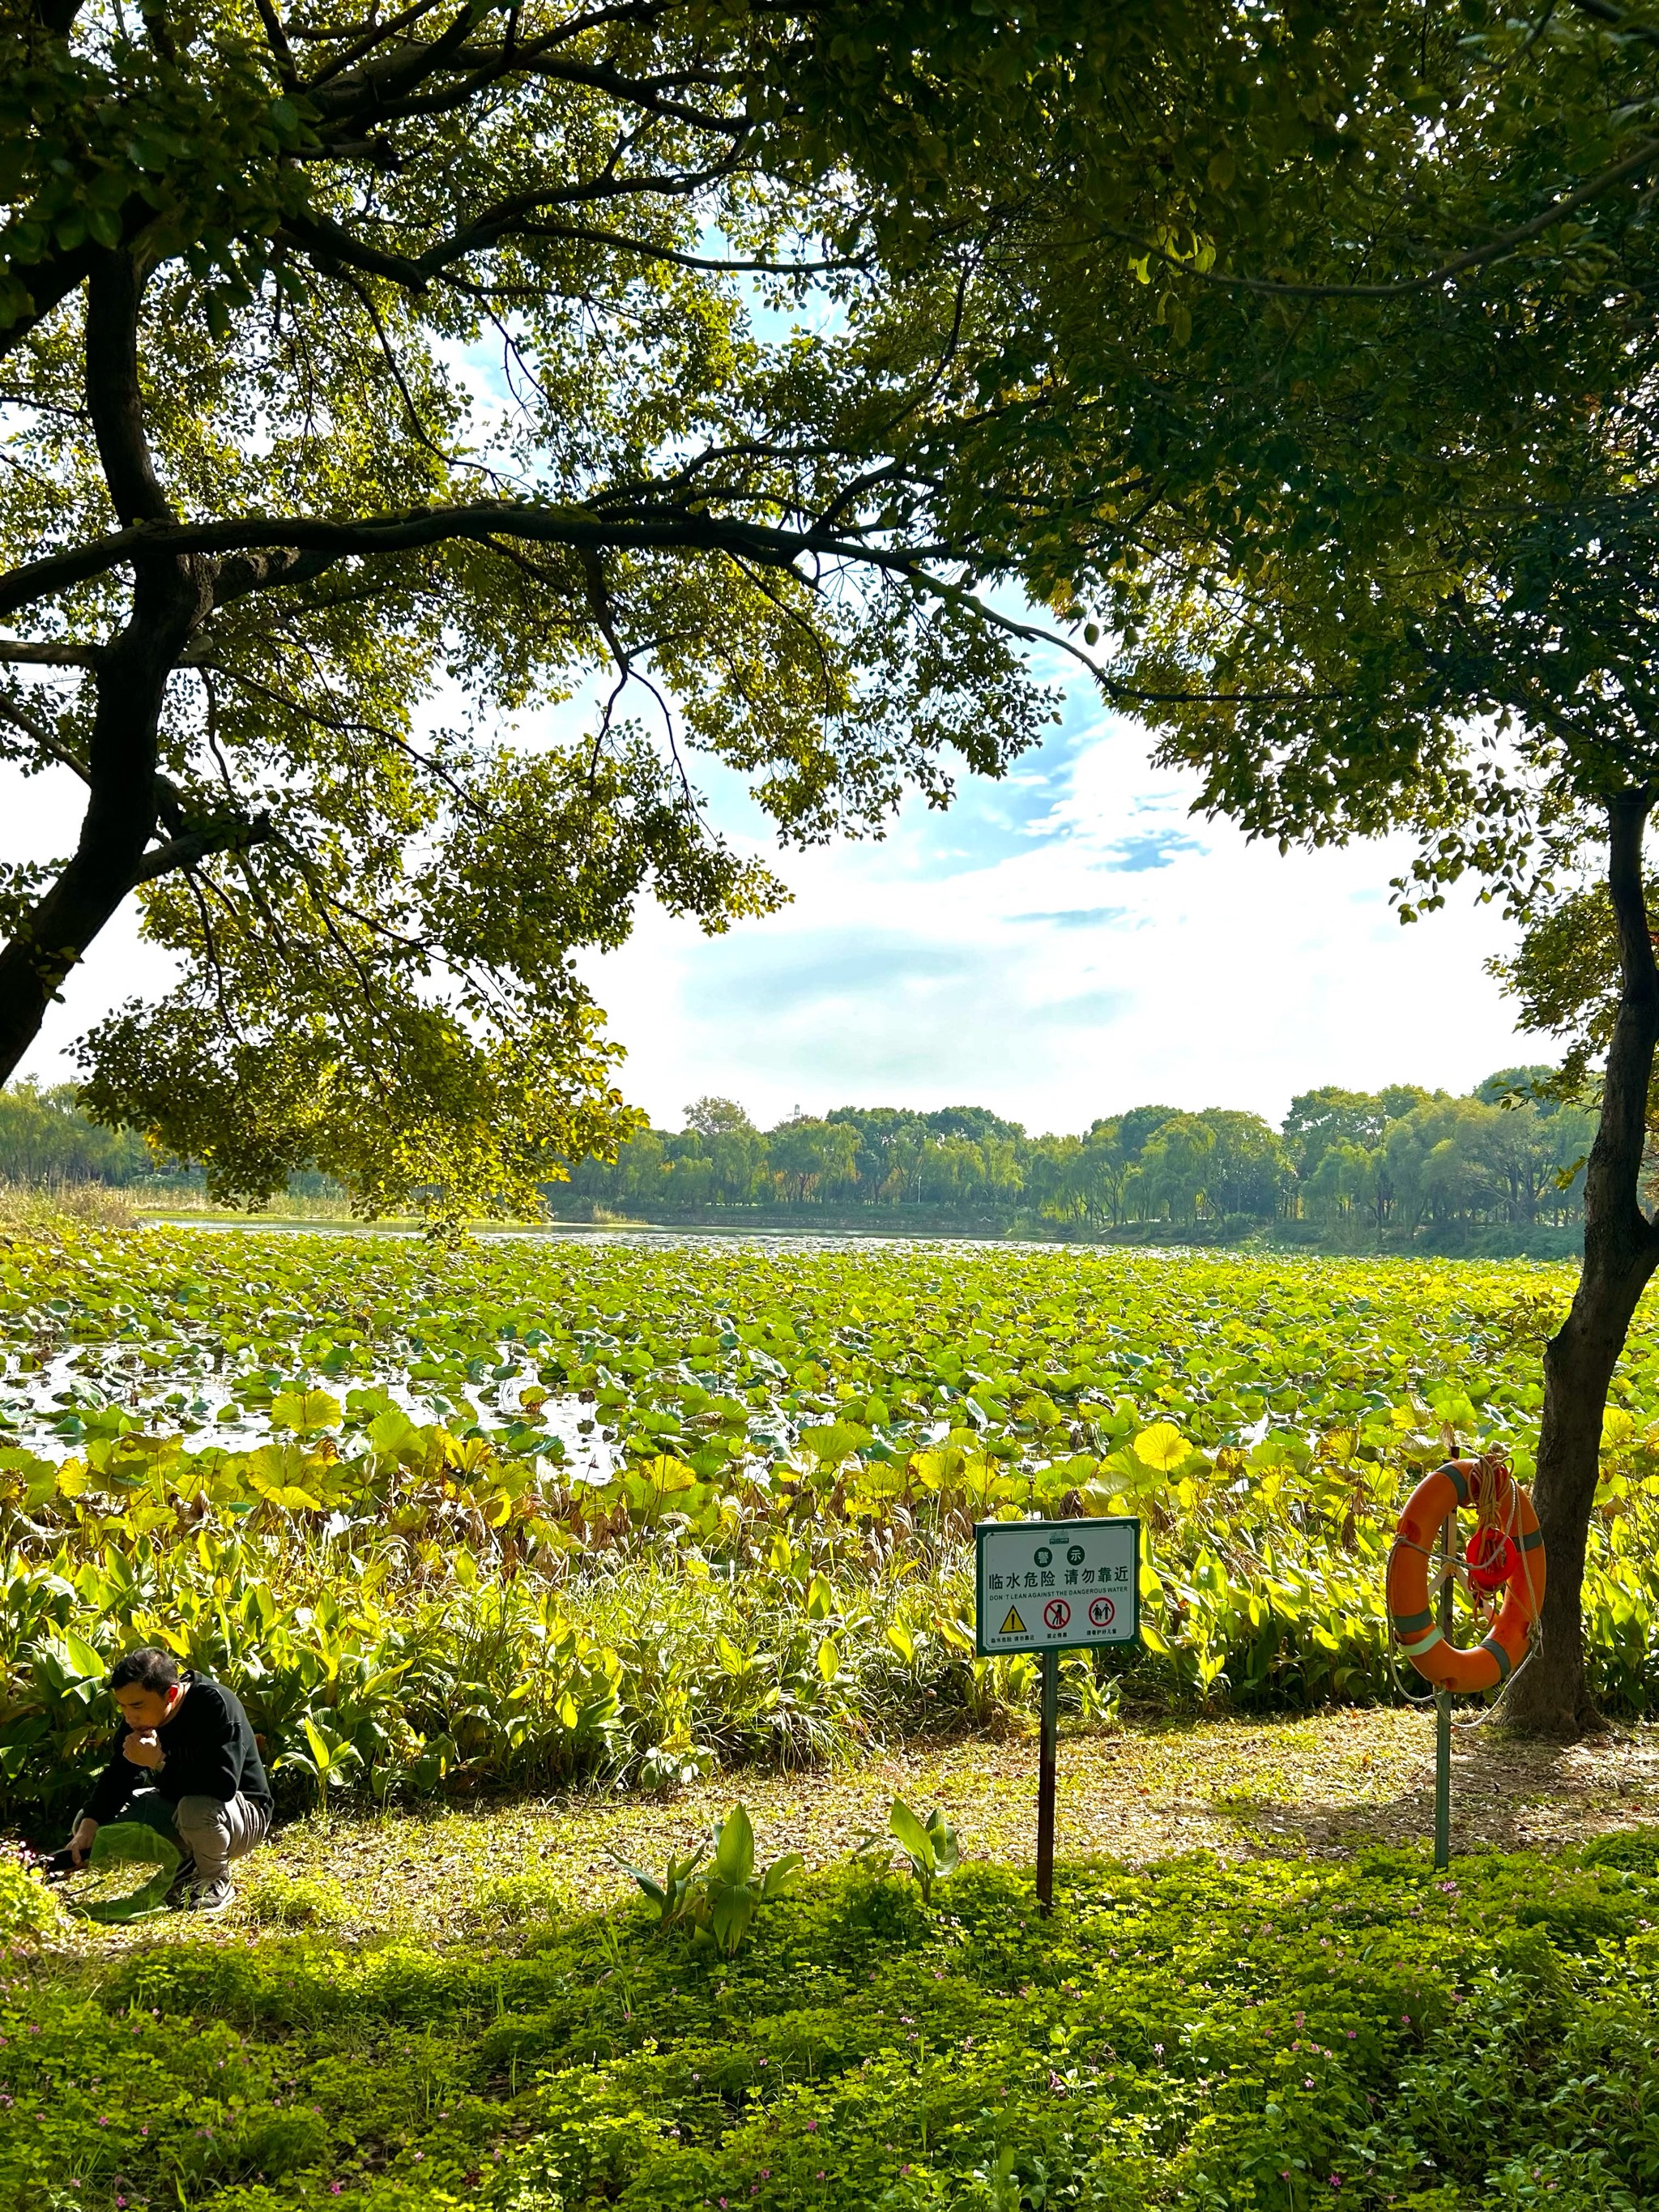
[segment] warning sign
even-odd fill
[[[981,1656],[1137,1642],[1139,1522],[1130,1516],[1060,1522],[1014,1521],[982,1522],[976,1528],[976,1645]]]

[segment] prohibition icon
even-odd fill
[[[1114,1600],[1106,1596],[1099,1596],[1091,1601],[1089,1608],[1089,1619],[1091,1625],[1097,1627],[1105,1627],[1112,1622],[1115,1613]]]
[[[1070,1608],[1067,1601],[1060,1598],[1054,1598],[1045,1606],[1043,1617],[1045,1624],[1051,1630],[1063,1630],[1070,1620]]]

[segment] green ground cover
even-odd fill
[[[240,1687],[289,1793],[539,1785],[596,1771],[659,1785],[727,1761],[820,1759],[927,1725],[994,1724],[1029,1705],[1033,1663],[974,1657],[966,1561],[975,1519],[1029,1510],[1139,1512],[1146,1524],[1145,1654],[1127,1686],[1132,1698],[1241,1706],[1391,1695],[1380,1572],[1393,1513],[1415,1472],[1460,1442],[1507,1441],[1524,1474],[1538,1413],[1538,1346],[1571,1286],[1565,1270],[1515,1264],[1357,1262],[935,1245],[868,1247],[507,1239],[446,1255],[411,1240],[65,1227],[12,1232],[0,1253],[0,1411],[15,1441],[0,1447],[0,1773],[15,1812],[72,1790],[106,1727],[95,1686],[112,1651],[155,1636]],[[1617,1381],[1587,1595],[1595,1688],[1613,1711],[1639,1715],[1659,1692],[1659,1339],[1642,1317]],[[1110,1717],[1121,1684],[1079,1656],[1065,1663],[1066,1710],[1085,1719]]]
[[[546,1878],[513,1873],[473,1892],[441,1939],[351,1938],[325,1924],[339,1905],[326,1882],[267,1885],[264,1917],[314,1924],[216,1941],[143,1939],[100,1960],[10,1959],[0,2011],[0,2207],[6,2212],[279,2212],[337,2203],[357,2212],[570,2212],[605,2204],[651,2212],[813,2212],[830,2208],[1041,2212],[1065,2204],[1103,2212],[1301,2212],[1316,2204],[1451,2212],[1550,2205],[1568,2212],[1626,2212],[1659,2196],[1659,2081],[1651,2021],[1659,1958],[1659,1830],[1632,1832],[1557,1859],[1490,1853],[1432,1876],[1421,1852],[1371,1849],[1337,1865],[1278,1859],[1230,1867],[1199,1856],[1139,1869],[1095,1861],[1062,1869],[1054,1922],[1038,1920],[1028,1877],[969,1864],[925,1906],[914,1884],[846,1866],[763,1908],[731,1960],[635,1905],[570,1913]]]

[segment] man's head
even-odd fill
[[[135,1729],[154,1729],[164,1724],[171,1717],[183,1693],[177,1662],[171,1655],[157,1648],[145,1647],[132,1650],[116,1662],[108,1678],[108,1687],[128,1726]]]

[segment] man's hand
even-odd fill
[[[99,1824],[96,1820],[83,1817],[78,1823],[70,1839],[67,1847],[77,1868],[85,1864],[93,1841],[98,1831]]]
[[[164,1755],[156,1729],[148,1729],[131,1730],[123,1742],[123,1754],[132,1764],[146,1769],[159,1769],[163,1763]]]

